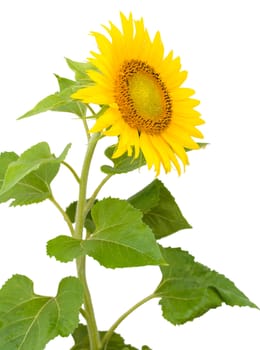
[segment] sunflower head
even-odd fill
[[[112,22],[109,27],[104,27],[107,32],[108,36],[96,32],[92,33],[96,40],[99,52],[93,52],[90,60],[98,70],[87,72],[95,84],[79,90],[71,96],[86,103],[102,104],[110,107],[97,120],[91,132],[101,132],[105,135],[112,136],[118,136],[118,144],[113,157],[118,157],[127,152],[129,156],[138,157],[141,150],[145,158],[148,168],[154,167],[158,176],[162,165],[166,173],[172,169],[172,165],[181,173],[181,164],[185,167],[188,163],[188,158],[185,149],[199,149],[198,145],[193,138],[203,138],[202,134],[196,127],[203,123],[198,111],[194,109],[200,102],[190,97],[195,93],[192,89],[181,87],[187,76],[187,71],[181,71],[180,58],[174,58],[172,51],[165,56],[162,40],[158,31],[152,40],[144,26],[143,20],[134,21],[131,14],[128,18],[121,14],[122,29],[117,28]]]

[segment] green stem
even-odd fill
[[[82,308],[81,307],[80,312],[81,314],[85,320],[87,320],[86,311]]]
[[[90,134],[89,129],[86,117],[86,118],[82,118],[83,123],[86,134],[88,141],[89,143],[90,139]],[[95,118],[96,116],[96,114],[92,107],[88,104],[86,105],[88,109],[89,109],[92,114],[92,118]]]
[[[118,319],[110,328],[106,333],[101,342],[101,349],[103,349],[105,350],[108,343],[111,337],[116,329],[120,324],[126,318],[133,312],[142,305],[149,301],[150,300],[156,297],[156,295],[155,294],[151,294],[140,301],[133,306],[128,310],[120,317]]]
[[[90,166],[90,165],[96,145],[99,139],[99,133],[96,133],[91,136],[83,164],[82,169],[80,180],[80,184],[78,201],[77,206],[75,221],[75,238],[82,239],[82,235],[84,227],[84,221],[85,219],[84,214],[84,210],[86,201],[87,183],[89,174]]]
[[[91,137],[89,141],[87,150],[83,164],[82,169],[80,181],[79,195],[78,199],[75,222],[75,238],[82,239],[83,232],[84,228],[84,223],[85,219],[84,212],[86,200],[87,185],[90,167],[91,162],[96,145],[100,137],[98,133],[94,133]],[[83,286],[84,290],[84,304],[86,315],[89,337],[91,350],[99,350],[100,340],[94,313],[93,305],[86,278],[85,261],[85,256],[82,256],[76,259],[78,276]]]
[[[87,122],[88,121],[84,118],[82,118],[83,124],[85,131],[88,141],[89,142],[91,137],[90,136],[89,130]]]
[[[66,167],[67,167],[74,177],[78,183],[80,183],[80,179],[76,172],[72,167],[71,165],[64,161],[60,162]]]
[[[52,202],[62,215],[68,226],[70,230],[72,237],[73,237],[75,233],[74,230],[72,223],[70,219],[67,214],[55,199],[52,194],[52,196],[49,198],[51,202]]]
[[[77,267],[78,277],[80,280],[82,284],[84,292],[84,316],[87,322],[89,340],[90,344],[90,349],[93,350],[99,350],[100,348],[100,340],[97,326],[95,317],[94,310],[91,297],[86,278],[86,267],[85,269],[86,260],[85,256],[83,256],[77,259]]]
[[[88,104],[87,105],[88,110],[89,109],[92,114],[93,117],[94,115],[95,117],[96,113],[92,107]]]

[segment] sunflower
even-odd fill
[[[112,136],[118,136],[118,143],[113,158],[121,157],[126,151],[129,156],[137,157],[142,151],[149,169],[153,166],[158,176],[162,165],[166,173],[172,169],[172,165],[181,173],[180,162],[185,167],[189,162],[185,149],[199,149],[198,145],[192,138],[203,138],[203,134],[195,126],[205,123],[200,117],[200,113],[193,108],[200,104],[198,100],[190,97],[195,93],[192,89],[180,87],[187,77],[187,71],[182,71],[179,57],[173,59],[173,51],[165,56],[163,43],[158,31],[152,41],[144,25],[143,19],[134,21],[131,14],[128,18],[121,14],[122,31],[111,22],[109,27],[104,26],[110,38],[98,32],[92,33],[96,40],[99,51],[98,53],[93,52],[90,61],[98,69],[87,71],[94,84],[79,90],[73,94],[73,98],[78,99],[86,103],[91,103],[109,106],[104,114],[99,117],[91,130],[93,132],[101,132],[105,135]]]

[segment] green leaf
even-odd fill
[[[80,117],[80,118],[85,117],[86,113],[86,106],[82,103],[79,101],[73,100],[61,105],[54,109],[51,109],[54,111],[71,113],[76,115]]]
[[[68,80],[65,82],[65,78],[59,78],[56,76],[58,80],[61,91],[50,95],[46,97],[39,102],[30,110],[17,119],[22,119],[33,116],[37,114],[49,111],[53,111],[66,112],[75,114],[80,117],[84,117],[86,113],[86,106],[82,102],[72,99],[71,95],[81,87],[78,83],[74,82]],[[65,89],[65,84],[68,86]]]
[[[142,215],[140,211],[132,207],[127,201],[110,198],[97,202],[91,210],[95,231],[87,240],[80,240],[66,236],[59,236],[51,240],[47,244],[47,252],[49,256],[53,256],[58,260],[62,262],[67,262],[86,254],[91,256],[97,260],[106,267],[112,268],[163,264],[164,262],[161,255],[160,250],[149,227],[144,224],[141,219]],[[74,216],[74,210],[71,217],[73,222]]]
[[[56,74],[53,75],[55,76],[57,80],[59,85],[60,91],[61,92],[67,89],[75,86],[75,81],[62,77]]]
[[[236,305],[257,308],[232,282],[223,275],[211,270],[207,267],[199,263],[195,262],[193,257],[187,252],[183,251],[179,248],[161,248],[163,256],[169,265],[160,267],[163,277],[154,295],[161,298],[160,302],[162,309],[164,318],[174,324],[182,324],[206,313],[209,309],[219,307],[223,303],[232,306]]]
[[[47,177],[46,179],[50,180],[55,173],[57,168],[52,168],[51,174],[49,175],[46,167],[39,168],[46,164],[60,164],[65,158],[71,145],[67,145],[61,155],[57,158],[52,154],[51,154],[49,146],[46,142],[42,142],[35,145],[23,153],[16,161],[10,162],[6,170],[2,186],[0,192],[0,196],[5,193],[11,189],[23,179],[34,171],[40,169],[38,173],[42,178]],[[30,178],[28,178],[24,181],[28,184],[28,179],[30,185]],[[31,184],[32,186],[35,185],[36,178]],[[37,172],[33,174],[37,176]]]
[[[5,174],[6,170],[8,167],[10,163],[15,161],[19,158],[17,154],[13,152],[4,152],[0,154],[0,178],[3,178]]]
[[[92,70],[97,70],[97,69],[92,63],[88,62],[77,62],[67,58],[65,58],[67,63],[69,67],[75,74],[75,79],[82,82],[83,81],[85,85],[90,85],[88,84],[93,83],[92,81],[87,74],[87,71]]]
[[[155,235],[156,239],[164,237],[183,229],[191,228],[190,224],[187,221],[182,214],[174,198],[162,182],[157,179],[151,183],[139,192],[127,200],[135,207],[139,209],[143,212],[143,221],[151,228]]]
[[[27,175],[14,186],[9,190],[0,195],[0,203],[13,199],[10,205],[12,206],[30,204],[34,203],[38,203],[46,199],[51,197],[50,186],[51,182],[57,174],[59,170],[60,165],[55,163],[51,164],[42,164],[37,170]],[[1,154],[0,155],[0,187],[2,186],[7,168],[8,168],[9,164],[15,161],[19,158],[18,155],[12,152],[6,152]]]
[[[106,267],[114,268],[119,267],[127,267],[149,265],[156,265],[164,263],[160,251],[153,234],[150,228],[142,222],[142,213],[137,209],[132,207],[127,201],[123,200],[109,198],[98,202],[93,207],[91,213],[96,229],[89,239],[82,243],[87,254],[93,257]]]
[[[87,70],[96,70],[95,66],[90,63],[82,63],[73,61],[69,59],[66,59],[67,63],[71,69],[75,72],[76,81],[75,81],[55,75],[58,81],[60,91],[54,93],[44,98],[39,102],[30,110],[17,119],[22,119],[41,113],[48,111],[53,111],[66,112],[75,114],[81,118],[86,116],[86,105],[80,101],[74,99],[70,96],[79,89],[87,86],[93,83],[87,74]]]
[[[41,113],[52,110],[54,110],[63,104],[64,104],[64,100],[56,93],[57,94],[53,94],[46,97],[39,102],[30,110],[24,114],[20,117],[17,119],[22,119]]]
[[[7,281],[0,291],[0,350],[12,350],[16,349],[23,350],[42,350],[49,341],[58,335],[65,336],[69,336],[74,330],[78,323],[79,310],[83,300],[83,292],[81,284],[77,278],[71,277],[64,278],[60,283],[56,297],[46,297],[35,294],[33,290],[33,282],[27,277],[20,275],[16,275]]]
[[[50,186],[51,182],[57,174],[59,170],[60,165],[54,163],[52,164],[50,163],[41,165],[39,169],[31,173],[26,176],[21,180],[13,187],[9,190],[0,195],[0,203],[13,199],[10,205],[12,206],[29,204],[36,203],[40,202],[46,199],[51,197]],[[12,152],[6,152],[1,154],[0,155],[0,186],[2,186],[4,179],[5,173],[10,163],[17,160],[19,156]]]
[[[50,184],[53,178],[55,177],[59,170],[59,164],[46,164],[48,165],[43,165],[37,170],[26,176],[13,187],[9,190],[0,195],[0,203],[13,199],[13,200],[9,206],[26,205],[36,203],[38,203],[46,199],[51,198]]]
[[[68,101],[65,102],[55,108],[51,109],[54,111],[70,113],[74,114],[81,118],[85,118],[86,114],[86,105],[79,101],[70,99],[70,97],[68,97]],[[76,89],[67,89],[66,93],[67,92],[73,91]]]
[[[79,101],[72,98],[71,95],[79,89],[82,88],[82,85],[78,82],[73,81],[66,78],[58,77],[60,76],[56,75],[60,89],[60,92],[56,93],[60,96],[61,100],[61,104],[51,109],[54,111],[67,112],[76,114],[80,117],[85,117],[86,115],[86,105],[83,103]],[[89,85],[85,81],[83,86],[84,86]]]
[[[93,83],[85,72],[84,78],[79,81],[74,81],[60,76],[55,73],[59,86],[59,91],[44,98],[34,106],[34,107],[19,118],[17,119],[22,119],[41,113],[48,111],[53,111],[66,112],[75,114],[81,118],[86,116],[86,105],[79,101],[72,98],[71,95],[79,89]],[[72,66],[76,69],[81,64],[74,62],[69,60]],[[86,65],[89,67],[92,67],[91,63]]]
[[[69,350],[90,350],[90,345],[89,338],[86,326],[82,324],[79,324],[78,328],[74,331],[73,336],[72,334],[75,343],[74,346]],[[119,334],[115,333],[114,332],[106,348],[106,350],[138,350],[137,348],[130,346],[132,345],[125,344],[124,340]],[[100,332],[99,333],[101,338],[105,335],[106,331],[102,331]],[[149,350],[149,347],[145,349]]]
[[[82,255],[85,255],[85,250],[83,246],[82,247],[83,240],[81,240],[70,237],[63,235],[61,235],[47,242],[47,254],[51,257],[55,256],[54,257],[59,261],[64,262],[68,262]]]
[[[113,155],[116,148],[116,145],[114,145],[109,147],[105,150],[105,154],[107,158],[108,158],[113,162],[113,166],[107,165],[105,165],[101,166],[101,169],[104,173],[109,174],[117,174],[126,173],[132,171],[141,167],[146,164],[146,162],[142,153],[141,151],[140,154],[136,159],[133,157],[129,157],[126,153],[122,155],[123,156],[117,158],[113,158]]]
[[[15,162],[19,157],[16,153],[12,152],[4,152],[0,154],[0,186],[2,185],[5,174],[8,167],[10,163]]]

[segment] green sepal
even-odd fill
[[[183,324],[194,319],[202,315],[211,309],[219,307],[223,303],[232,306],[236,305],[241,306],[247,306],[255,308],[258,307],[250,301],[229,279],[222,275],[195,261],[193,256],[179,248],[160,248],[165,260],[169,266],[161,266],[162,279],[158,287],[154,293],[155,296],[160,298],[160,304],[162,308],[163,317],[175,325]]]
[[[128,199],[129,202],[136,208],[140,209],[143,213],[143,220],[152,230],[155,235],[156,239],[159,239],[181,230],[191,228],[191,226],[184,217],[181,212],[174,198],[162,182],[156,179],[143,189]]]
[[[74,340],[74,346],[69,350],[90,350],[90,345],[88,333],[86,326],[82,324],[79,324],[78,328],[76,329],[72,335]],[[113,333],[108,344],[107,345],[106,350],[138,350],[138,349],[130,345],[125,343],[124,339],[118,334],[117,333]],[[103,338],[106,333],[105,331],[100,331],[99,334],[101,339]],[[152,350],[146,346],[142,346],[142,350]]]
[[[74,277],[69,277],[62,279],[59,285],[56,297],[46,297],[35,294],[33,290],[33,282],[25,276],[19,275],[15,275],[7,281],[0,291],[0,350],[12,350],[16,349],[23,350],[43,350],[49,341],[59,335],[65,337],[70,335],[78,325],[79,320],[79,310],[83,301],[83,289],[79,280]]]
[[[116,145],[114,145],[109,147],[105,150],[105,154],[107,158],[113,162],[113,166],[107,165],[105,165],[101,166],[101,169],[104,173],[109,174],[120,174],[129,172],[139,168],[146,164],[146,161],[141,151],[139,155],[137,158],[136,158],[128,156],[126,152],[121,156],[117,158],[113,158],[113,155],[116,149]]]
[[[22,153],[22,155],[16,160],[9,162],[4,175],[2,186],[0,190],[0,197],[8,191],[12,189],[26,177],[35,171],[39,170],[42,176],[40,177],[47,177],[46,181],[53,178],[53,171],[56,172],[57,168],[52,167],[51,171],[52,175],[46,174],[46,170],[48,173],[48,167],[44,167],[44,165],[60,164],[65,158],[71,145],[69,144],[67,145],[59,157],[55,157],[50,151],[49,145],[45,142],[41,142],[33,146],[29,149]],[[34,186],[34,182],[30,185]],[[41,165],[43,167],[40,169]]]

